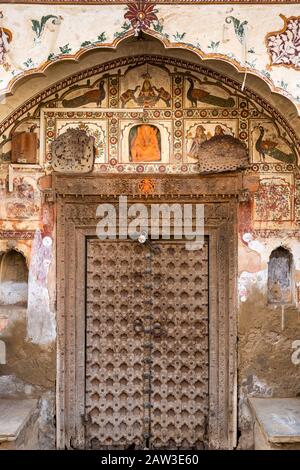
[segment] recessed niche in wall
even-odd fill
[[[161,161],[161,136],[160,131],[157,126],[145,124],[141,124],[132,127],[129,134],[129,147],[130,161],[135,162],[150,162]]]
[[[0,305],[20,305],[24,306],[27,304],[28,292],[28,270],[25,257],[19,252],[15,250],[10,250],[0,255]]]
[[[268,303],[282,305],[287,304],[291,304],[293,300],[293,275],[292,271],[293,267],[293,258],[291,253],[283,247],[278,247],[272,251],[268,265]]]

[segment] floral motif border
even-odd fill
[[[288,18],[281,14],[280,17],[284,21],[284,25],[281,30],[268,33],[265,39],[268,52],[270,59],[270,67],[276,66],[280,66],[293,68],[296,70],[300,70],[300,16],[293,16]]]
[[[300,3],[299,0],[292,2],[288,0],[229,0],[231,1],[223,0],[157,0],[154,2],[149,1],[149,3],[164,4],[288,4],[293,3],[297,4]],[[0,0],[0,4],[2,3],[25,4],[72,4],[87,5],[124,4],[135,3],[135,0],[53,0],[55,1],[47,0]]]

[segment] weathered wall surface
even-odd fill
[[[0,395],[34,396],[40,398],[38,425],[41,448],[54,447],[54,401],[56,366],[56,274],[55,203],[45,191],[50,188],[53,165],[50,143],[68,128],[83,129],[96,139],[97,149],[94,170],[104,173],[194,173],[199,171],[197,161],[200,144],[211,145],[220,134],[230,136],[246,145],[251,167],[245,171],[245,186],[249,192],[247,202],[241,204],[239,219],[238,293],[239,297],[238,334],[239,448],[252,447],[251,418],[247,403],[247,396],[298,396],[300,379],[300,322],[299,317],[300,261],[299,140],[298,123],[294,116],[292,129],[282,116],[288,117],[285,99],[279,100],[277,110],[268,107],[259,95],[235,85],[232,71],[216,62],[213,68],[231,77],[227,78],[205,69],[195,55],[192,60],[199,68],[188,68],[181,61],[191,59],[190,49],[205,57],[225,60],[241,69],[247,60],[247,69],[258,74],[269,85],[297,104],[299,100],[299,65],[269,67],[270,60],[265,41],[267,33],[281,29],[283,19],[278,15],[297,16],[297,5],[218,5],[170,6],[159,4],[148,23],[141,27],[168,45],[176,44],[181,50],[165,52],[167,59],[158,64],[153,60],[131,62],[130,55],[141,55],[139,43],[122,43],[115,53],[107,52],[83,57],[79,63],[67,62],[50,68],[44,76],[20,85],[1,105],[0,216],[0,254],[15,249],[25,256],[29,270],[27,306],[8,304],[7,297],[13,293],[6,284],[0,307],[0,339],[5,345],[5,354],[0,351]],[[18,77],[31,75],[52,63],[74,58],[79,52],[110,45],[133,33],[137,25],[127,18],[125,5],[109,6],[3,5],[3,26],[12,32],[0,68],[0,86],[4,90]],[[292,303],[282,306],[268,303],[268,265],[271,252],[282,244],[293,256]],[[138,156],[130,148],[142,108],[146,109],[146,122],[160,130],[160,141],[151,133],[156,151],[156,161],[132,161]],[[18,164],[11,170],[11,142],[13,134],[24,130],[36,133],[38,139],[37,158],[35,165]],[[149,40],[142,46],[145,53],[163,55],[163,47]],[[203,90],[196,100],[189,94],[192,79],[194,88]],[[96,13],[106,27],[104,32],[93,19]],[[274,99],[260,83],[268,102]],[[258,85],[249,75],[246,84]],[[57,109],[40,114],[42,107]],[[42,16],[54,15],[43,23]],[[195,27],[190,28],[191,14]]]
[[[247,397],[293,397],[300,396],[300,362],[299,358],[300,350],[298,341],[300,336],[299,309],[297,299],[290,305],[278,305],[268,303],[268,267],[270,254],[277,246],[285,246],[293,256],[294,268],[294,280],[296,287],[299,281],[299,268],[300,254],[299,239],[283,234],[279,238],[274,230],[268,237],[253,238],[253,233],[244,233],[240,240],[239,255],[239,297],[240,303],[238,321],[238,362],[239,406],[239,428],[241,435],[239,442],[239,449],[251,448],[253,444],[252,423],[251,415],[247,402]],[[297,297],[297,287],[295,293]]]

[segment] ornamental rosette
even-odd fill
[[[140,30],[150,28],[152,21],[159,21],[156,14],[158,10],[155,8],[155,4],[151,3],[146,0],[142,1],[131,3],[127,4],[127,11],[124,16],[124,18],[131,22],[132,28]]]

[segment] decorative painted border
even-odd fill
[[[300,28],[300,16],[295,16],[287,17],[282,14],[280,14],[281,19],[283,20],[284,24],[281,30],[274,31],[267,34],[265,38],[265,41],[269,56],[270,60],[269,67],[279,66],[288,68],[292,68],[296,70],[300,70],[300,65],[295,65],[292,63],[285,63],[282,61],[278,63],[273,62],[270,42],[270,38],[273,36],[275,37],[275,41],[279,39],[282,34],[287,33],[290,22],[298,22],[298,28]],[[289,53],[286,49],[285,51],[285,57],[295,57],[295,49],[294,44],[287,38],[285,49],[291,48]],[[299,39],[297,35],[296,39],[299,44]],[[287,43],[291,42],[291,45],[287,44]],[[296,56],[299,57],[300,53]]]
[[[296,4],[300,3],[300,0],[297,0],[292,2],[288,0],[223,0],[157,0],[153,3],[151,0],[147,3],[164,4],[222,4],[290,4],[292,3]],[[24,4],[60,4],[83,5],[95,5],[99,6],[100,4],[105,5],[110,4],[124,4],[135,3],[136,0],[72,0],[53,0],[55,1],[47,0],[0,0],[0,5],[1,3]]]
[[[15,230],[16,231],[10,230],[1,230],[0,233],[0,240],[32,240],[34,237],[35,231],[31,230],[19,230],[21,231]]]
[[[44,100],[58,92],[69,87],[79,81],[119,67],[128,66],[141,65],[147,62],[155,65],[163,63],[177,67],[185,68],[193,72],[198,72],[232,87],[240,93],[241,84],[232,79],[222,75],[217,72],[194,63],[181,59],[156,55],[147,54],[142,56],[135,56],[123,57],[94,66],[69,76],[57,82],[35,95],[20,106],[15,110],[0,123],[0,135],[4,133],[7,129],[18,121],[33,108],[41,104]],[[261,106],[279,122],[283,127],[297,146],[300,147],[300,140],[283,115],[277,111],[267,102],[261,97],[246,87],[243,92],[248,99],[253,100]]]

